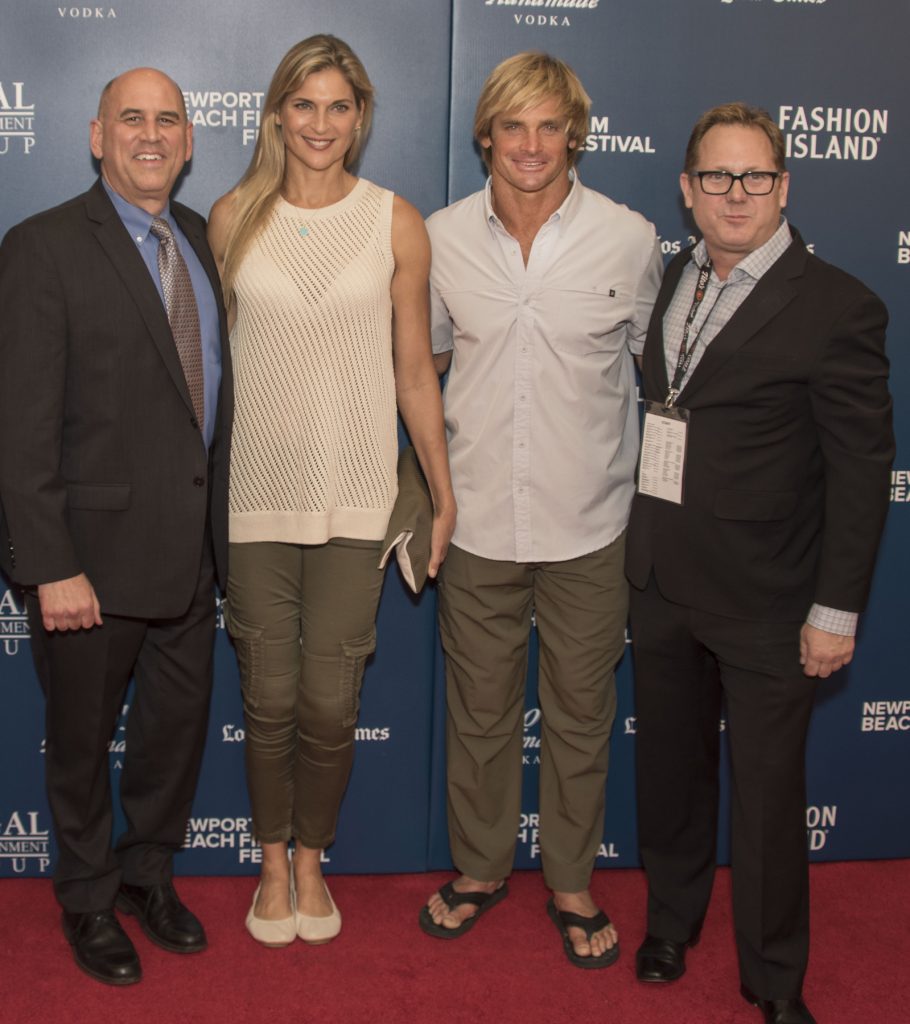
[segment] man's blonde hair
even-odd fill
[[[562,115],[566,118],[567,143],[575,143],[569,150],[569,165],[573,164],[587,134],[591,100],[574,71],[562,61],[543,52],[523,52],[508,58],[500,63],[488,76],[480,93],[474,119],[474,137],[479,143],[490,136],[493,119],[496,115],[517,114],[554,97],[559,101]],[[489,171],[492,157],[490,149],[482,146],[482,155]]]

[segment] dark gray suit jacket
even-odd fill
[[[222,348],[222,379],[213,445],[208,454],[198,428],[165,310],[147,268],[99,181],[88,192],[11,228],[0,248],[0,493],[0,565],[16,581],[28,586],[86,573],[99,598],[102,612],[144,618],[175,618],[187,609],[197,584],[203,541],[211,536],[220,580],[225,581],[227,556],[227,490],[234,386],[218,272],[206,241],[204,219],[174,201],[170,209],[206,270],[219,308]]]
[[[887,313],[880,300],[857,279],[811,255],[796,232],[792,243],[708,347],[677,402],[691,413],[682,506],[636,494],[627,540],[627,574],[632,585],[643,590],[652,571],[664,596],[679,604],[722,615],[766,621],[803,621],[813,602],[845,611],[861,611],[867,599],[878,542],[888,508],[890,464],[895,454],[884,342]],[[668,389],[662,323],[691,250],[686,250],[669,263],[652,317],[643,358],[643,385],[646,397],[663,402]]]

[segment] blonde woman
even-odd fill
[[[429,344],[428,298],[429,244],[420,214],[403,199],[351,173],[372,120],[373,89],[362,63],[343,41],[321,34],[298,43],[283,57],[268,88],[255,155],[241,181],[211,211],[209,231],[231,313],[237,411],[232,442],[228,622],[240,665],[246,725],[246,760],[255,834],[263,849],[262,872],[245,924],[255,939],[267,945],[328,941],[340,932],[341,916],[321,876],[321,853],[334,839],[338,810],[349,777],[364,663],[375,647],[375,620],[382,580],[378,555],[396,494],[397,417],[400,410],[430,487],[435,509],[429,575],[436,576],[454,529],[455,508],[448,468],[440,395]]]

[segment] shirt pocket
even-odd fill
[[[603,353],[614,353],[624,348],[626,341],[626,325],[634,315],[634,296],[630,289],[620,284],[583,279],[574,282],[569,286],[545,291],[542,297],[548,313],[547,320],[558,325],[556,330],[548,330],[548,340],[554,349],[581,356]]]

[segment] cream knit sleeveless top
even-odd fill
[[[396,495],[397,420],[392,357],[392,311],[390,289],[394,265],[391,243],[393,194],[361,178],[348,196],[329,207],[311,210],[298,208],[278,197],[265,227],[242,261],[235,283],[238,315],[231,337],[235,385],[235,415],[232,442],[230,490],[230,541],[235,542],[274,541],[317,545],[335,537],[382,540]]]

